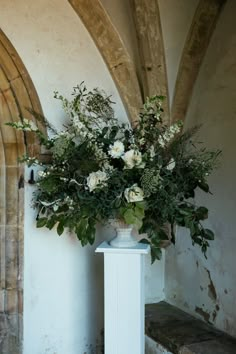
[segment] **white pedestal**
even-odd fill
[[[132,248],[115,248],[110,246],[107,242],[103,242],[96,250],[96,252],[104,253],[104,264],[105,318],[105,354],[144,354],[145,341],[144,328],[144,312],[145,308],[144,293],[144,256],[149,253],[150,246],[143,244],[139,244]]]

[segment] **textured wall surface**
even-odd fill
[[[216,240],[212,243],[208,253],[207,261],[197,248],[193,248],[188,236],[183,230],[179,230],[176,248],[169,248],[166,257],[166,292],[167,300],[176,305],[211,323],[232,335],[236,336],[236,314],[234,310],[236,305],[236,291],[235,250],[236,244],[235,235],[236,221],[235,217],[236,203],[235,175],[236,171],[235,153],[236,145],[235,139],[236,121],[236,41],[235,22],[236,4],[234,0],[229,0],[225,6],[214,33],[200,72],[186,119],[186,125],[191,126],[197,124],[203,124],[199,133],[199,140],[205,142],[208,147],[222,149],[221,167],[210,177],[209,181],[213,196],[198,192],[197,202],[205,204],[209,209],[209,219],[206,224],[215,232]]]

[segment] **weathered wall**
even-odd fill
[[[203,124],[199,134],[200,141],[206,142],[208,147],[222,149],[222,158],[221,167],[211,176],[209,180],[213,196],[198,192],[197,201],[208,207],[210,211],[209,219],[206,224],[215,232],[216,240],[211,244],[207,261],[197,248],[193,248],[186,232],[180,228],[176,247],[169,248],[166,255],[166,281],[165,288],[168,301],[197,316],[212,323],[230,334],[236,336],[236,315],[235,311],[236,303],[236,284],[235,249],[236,245],[235,234],[236,223],[235,214],[236,200],[235,177],[236,170],[235,155],[236,144],[235,140],[236,118],[236,39],[235,22],[236,4],[234,0],[229,0],[222,13],[209,47],[196,84],[186,120],[186,127],[192,126],[196,124]]]
[[[95,246],[83,249],[72,235],[66,235],[59,238],[55,233],[35,228],[35,211],[30,206],[33,188],[26,183],[25,190],[25,220],[24,243],[25,247],[24,270],[24,354],[34,354],[51,353],[64,354],[91,353],[101,344],[103,323],[103,263],[102,256],[94,255]],[[60,127],[64,121],[64,116],[59,103],[53,99],[53,91],[57,90],[64,95],[69,95],[73,86],[85,79],[89,88],[98,86],[111,94],[117,103],[115,107],[117,115],[123,120],[128,121],[120,98],[110,75],[99,53],[84,26],[67,1],[59,0],[33,2],[29,0],[14,0],[6,2],[1,0],[0,25],[15,47],[29,72],[38,93],[44,113],[55,126]],[[163,299],[164,273],[164,261],[151,268],[149,259],[147,259],[146,283],[147,287],[146,295],[147,303]],[[110,230],[100,231],[96,245],[105,237],[110,237]],[[158,282],[153,282],[153,275],[158,275]],[[29,170],[26,170],[25,179],[29,179]]]

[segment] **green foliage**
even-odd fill
[[[39,176],[37,180],[37,190],[34,195],[34,205],[38,212],[37,227],[47,227],[50,231],[55,227],[59,236],[67,229],[74,232],[83,246],[94,243],[97,222],[104,222],[116,218],[133,225],[141,232],[147,235],[142,241],[150,244],[151,250],[152,262],[161,258],[161,248],[163,241],[170,240],[175,244],[175,225],[188,228],[192,243],[199,245],[205,255],[215,233],[202,225],[208,217],[207,207],[195,205],[194,198],[197,189],[210,193],[207,177],[217,167],[219,151],[209,151],[192,140],[199,127],[183,132],[181,121],[170,126],[162,122],[162,96],[148,97],[133,129],[127,124],[120,124],[114,114],[111,98],[97,89],[89,92],[83,83],[73,88],[71,101],[56,92],[54,97],[60,101],[69,121],[62,131],[58,131],[43,117],[35,112],[31,112],[40,122],[45,121],[52,137],[46,137],[34,123],[26,119],[8,124],[18,130],[31,131],[37,135],[41,145],[48,149],[52,157],[52,162],[44,166],[34,157],[26,155],[21,158],[20,162],[25,162],[30,166],[34,164],[40,167]],[[166,226],[170,224],[170,231]]]

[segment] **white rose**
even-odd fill
[[[122,158],[124,160],[126,168],[131,169],[136,166],[139,167],[144,167],[144,165],[142,163],[142,156],[140,152],[136,150],[132,149],[128,151],[127,151]]]
[[[166,168],[170,171],[172,171],[175,167],[176,164],[174,159],[172,157],[168,164]]]
[[[125,189],[124,194],[124,195],[126,199],[129,203],[141,201],[143,201],[144,197],[144,193],[142,189],[135,184],[132,187],[128,188]]]
[[[109,152],[108,152],[110,156],[114,158],[118,158],[122,156],[124,153],[124,144],[120,141],[116,141],[114,144],[109,146]]]
[[[101,186],[105,186],[105,182],[108,178],[107,174],[105,172],[101,171],[96,171],[98,172],[94,172],[90,173],[88,177],[87,178],[87,184],[89,188],[90,193],[91,192],[97,188],[97,187]]]

